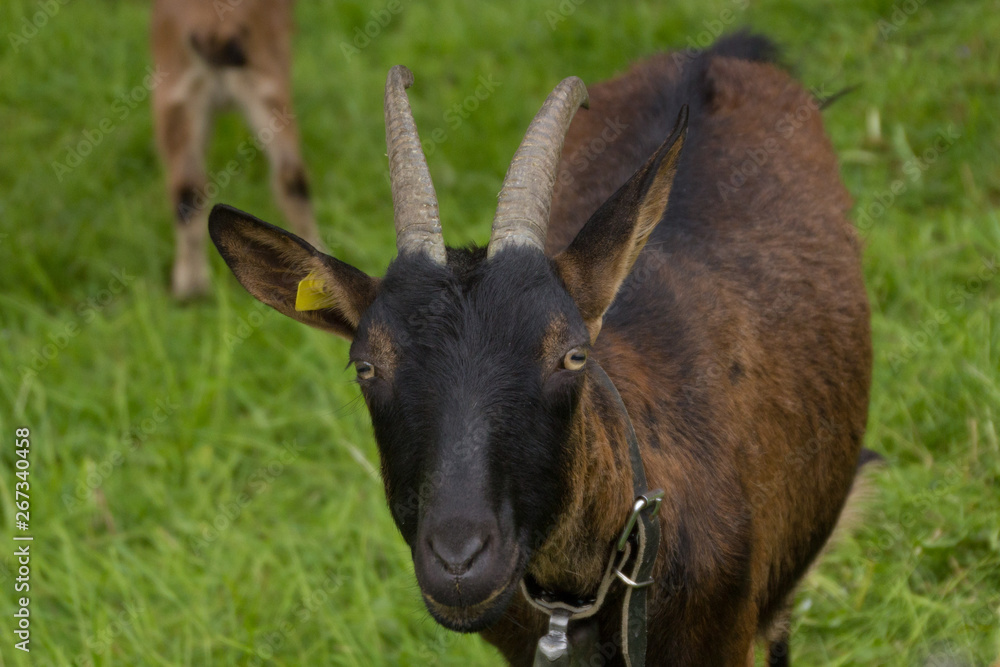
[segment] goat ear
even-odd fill
[[[609,199],[594,213],[567,249],[554,258],[560,276],[581,312],[593,343],[600,331],[603,315],[612,302],[653,230],[665,213],[686,133],[688,109],[684,106],[670,135],[649,160]]]
[[[209,229],[211,237],[223,258],[241,284],[257,299],[296,320],[352,340],[362,315],[375,298],[378,281],[355,268],[317,250],[297,236],[229,206],[215,205],[209,217]]]

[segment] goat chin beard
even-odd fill
[[[492,625],[503,616],[514,594],[519,591],[519,584],[525,569],[523,552],[516,548],[512,554],[510,572],[504,584],[493,591],[483,600],[469,606],[450,606],[439,603],[425,591],[421,590],[421,594],[430,613],[438,623],[453,631],[468,633],[481,631]]]
[[[591,545],[572,548],[557,540],[549,540],[532,557],[526,572],[542,588],[552,591],[560,591],[577,595],[587,595],[597,590],[604,575],[612,547],[604,542],[596,541]]]

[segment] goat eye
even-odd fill
[[[375,374],[375,369],[373,365],[364,361],[356,361],[355,365],[357,373],[357,378],[360,380],[367,380],[373,378]]]
[[[580,370],[585,366],[587,359],[587,353],[586,349],[577,347],[571,350],[563,357],[563,367],[574,372]]]

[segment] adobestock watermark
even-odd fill
[[[956,125],[950,124],[945,128],[939,129],[932,144],[920,154],[910,158],[903,163],[902,170],[905,177],[893,180],[887,188],[876,192],[872,197],[872,201],[858,209],[856,213],[856,227],[863,232],[868,232],[891,208],[913,183],[920,181],[924,172],[931,168],[937,160],[951,148],[962,135]]]
[[[448,482],[466,474],[471,468],[470,463],[487,455],[487,448],[490,436],[490,430],[484,423],[473,426],[467,426],[465,432],[454,439],[455,445],[450,451],[441,455],[439,462],[433,470],[423,476],[418,486],[405,489],[387,499],[394,519],[401,525],[412,519],[419,517],[421,507],[434,500],[440,491]]]
[[[443,123],[452,131],[457,130],[473,113],[479,109],[482,103],[488,100],[502,83],[491,74],[485,76],[480,74],[477,78],[478,85],[472,93],[453,105],[443,113]],[[438,126],[426,134],[427,138],[422,141],[422,146],[425,156],[433,155],[438,145],[445,143],[448,139],[448,131],[442,126]]]
[[[442,318],[446,312],[452,310],[461,299],[461,292],[458,286],[449,282],[444,288],[431,293],[429,301],[421,305],[412,311],[406,319],[408,326],[393,334],[397,337],[398,344],[404,347],[409,346],[415,338],[419,338],[423,332],[429,328],[436,328],[439,323],[443,322]]]
[[[820,417],[816,429],[813,434],[805,443],[786,452],[784,456],[784,465],[778,475],[767,481],[752,480],[749,484],[749,503],[755,512],[771,504],[787,497],[791,481],[806,473],[813,472],[817,456],[835,446],[847,438],[847,429],[840,423]]]
[[[771,131],[763,141],[744,150],[744,157],[731,167],[727,177],[716,182],[716,188],[721,198],[725,201],[758,176],[765,167],[784,149],[795,134],[806,125],[815,121],[821,113],[823,101],[832,97],[824,84],[819,87],[810,89],[808,98],[793,110],[788,111],[776,120]]]
[[[389,0],[383,7],[370,10],[371,19],[362,26],[355,26],[353,33],[352,42],[340,41],[340,48],[348,63],[371,44],[392,22],[395,17],[403,11],[403,5],[402,0]]]
[[[14,53],[18,52],[39,34],[42,29],[60,12],[63,7],[73,0],[38,0],[34,3],[37,10],[28,15],[22,17],[20,22],[16,26],[16,31],[8,31],[8,40]]]
[[[94,655],[100,658],[108,654],[109,659],[115,642],[135,623],[136,619],[146,611],[145,607],[140,603],[127,603],[119,613],[115,614],[112,621],[96,634],[87,638],[86,643],[87,652],[77,656],[71,663],[74,667],[94,667],[98,663],[93,660]]]
[[[491,74],[487,75],[479,75],[477,79],[478,85],[472,92],[460,101],[455,103],[442,114],[442,123],[428,132],[422,132],[421,146],[425,157],[429,157],[433,155],[439,145],[446,143],[450,137],[449,132],[454,131],[461,127],[467,119],[487,101],[503,83]],[[390,173],[388,168],[382,173],[386,182],[391,184]]]
[[[951,641],[937,642],[932,652],[925,660],[920,663],[920,667],[974,667],[974,663],[969,660],[967,650],[961,650],[958,645]]]
[[[627,309],[629,303],[636,298],[643,299],[645,286],[648,280],[660,278],[663,270],[670,265],[670,260],[666,253],[660,252],[646,252],[640,254],[628,275],[617,291],[614,302]]]
[[[877,26],[880,35],[883,40],[887,39],[902,28],[917,11],[925,4],[927,0],[905,0],[893,4],[892,11],[888,16],[879,19]]]
[[[146,67],[147,74],[140,85],[116,96],[111,106],[111,114],[103,118],[91,128],[83,130],[78,141],[67,149],[62,161],[56,160],[51,161],[51,166],[58,182],[62,182],[63,178],[81,165],[107,137],[114,133],[117,129],[141,103],[145,102],[152,90],[165,80],[166,74],[161,68]]]
[[[630,126],[622,121],[618,115],[614,119],[606,118],[604,122],[605,126],[598,135],[593,137],[587,143],[576,150],[557,175],[558,182],[564,186],[572,185],[581,174],[594,162],[605,153],[609,146],[619,139]]]
[[[448,653],[462,637],[461,633],[451,631],[440,626],[433,627],[433,635],[432,639],[421,643],[417,651],[417,656],[420,665],[433,665],[438,663],[444,654]]]
[[[670,54],[675,65],[682,67],[688,62],[698,57],[703,51],[711,46],[740,18],[740,14],[749,7],[750,0],[731,0],[732,7],[726,7],[722,9],[716,18],[703,20],[701,26],[705,29],[700,31],[695,35],[689,35],[686,39],[686,47]]]
[[[213,0],[213,8],[217,16],[220,20],[224,20],[227,15],[235,10],[243,4],[244,0]]]
[[[273,456],[247,477],[242,490],[237,496],[227,501],[218,503],[218,511],[212,518],[190,542],[192,552],[199,556],[204,554],[215,541],[239,519],[245,509],[259,496],[269,490],[276,480],[284,474],[287,466],[299,458],[304,447],[294,441],[284,445],[279,453]]]
[[[293,634],[297,626],[308,622],[314,614],[323,610],[331,599],[331,594],[343,586],[348,577],[338,570],[326,570],[326,576],[323,582],[308,592],[297,607],[273,629],[255,638],[252,657],[246,664],[250,667],[257,667],[273,660],[277,653]]]
[[[82,478],[76,484],[72,494],[64,493],[61,499],[65,508],[72,509],[91,498],[94,492],[102,486],[125,463],[127,456],[135,451],[153,435],[173,415],[180,409],[180,404],[174,402],[173,396],[159,397],[151,403],[152,407],[143,418],[123,432],[119,440],[121,446],[110,452],[98,463],[90,463]]]
[[[221,170],[209,173],[204,185],[194,190],[192,196],[180,202],[177,207],[177,215],[184,219],[190,219],[202,210],[234,181],[234,177],[240,174],[242,170],[262,153],[266,153],[267,148],[281,132],[285,130],[297,116],[287,108],[272,112],[267,124],[256,132],[252,137],[241,142],[236,151],[237,158],[230,159]]]
[[[26,357],[26,361],[21,364],[18,371],[23,379],[34,378],[54,361],[65,348],[79,335],[86,325],[94,321],[102,311],[106,309],[122,295],[136,279],[134,275],[128,274],[125,269],[116,269],[111,272],[111,278],[103,289],[77,304],[74,310],[75,315],[47,334],[44,341]]]
[[[227,331],[224,335],[224,341],[230,351],[231,351],[244,342],[258,329],[266,322],[267,315],[274,312],[269,306],[258,301],[255,301],[247,315],[238,319],[235,328],[231,332]]]
[[[544,14],[551,30],[554,30],[576,12],[578,8],[586,2],[586,0],[560,0],[554,9],[547,9]]]
[[[345,244],[345,236],[342,230],[325,227],[319,230],[319,239],[325,248],[324,252],[329,255],[336,256],[343,251],[350,251]]]
[[[936,308],[930,316],[925,318],[904,338],[900,347],[887,355],[887,360],[891,370],[895,373],[907,362],[913,359],[928,348],[931,342],[941,334],[942,328],[952,322],[952,314],[943,308]],[[982,257],[980,264],[974,276],[968,279],[961,285],[950,289],[946,297],[947,302],[955,312],[962,309],[995,278],[1000,269],[1000,255],[995,254],[988,257]]]
[[[731,0],[732,7],[726,7],[722,9],[716,18],[701,21],[703,29],[694,35],[689,35],[686,40],[687,48],[671,53],[675,63],[680,65],[697,57],[701,51],[709,47],[728,29],[738,20],[739,14],[749,6],[751,0]],[[551,30],[555,30],[572,16],[588,0],[560,0],[554,7],[545,11],[544,16]]]
[[[891,517],[892,528],[890,538],[899,541],[907,539],[916,542],[926,540],[926,535],[918,537],[917,533],[922,524],[931,534],[935,529],[933,515],[945,504],[955,499],[956,488],[961,484],[964,476],[961,470],[956,465],[937,466],[935,477],[925,489],[910,495],[906,503],[897,514]],[[877,543],[885,548],[889,548],[894,544],[890,541]]]
[[[964,618],[964,625],[967,630],[973,632],[987,632],[996,627],[1000,622],[1000,597],[994,597],[993,599]]]

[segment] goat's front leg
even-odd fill
[[[284,77],[254,69],[245,73],[245,78],[235,88],[237,97],[260,145],[264,146],[270,162],[272,188],[282,211],[295,233],[319,249],[324,249],[314,218],[310,197],[309,186],[300,149],[298,127],[292,108],[288,77],[290,73],[284,72]]]
[[[206,175],[204,157],[211,119],[210,94],[206,81],[194,81],[192,75],[179,74],[154,90],[153,111],[158,146],[167,171],[167,181],[174,212],[176,247],[172,275],[172,292],[179,300],[206,294],[210,288],[208,263],[205,249],[207,233],[207,214]]]

